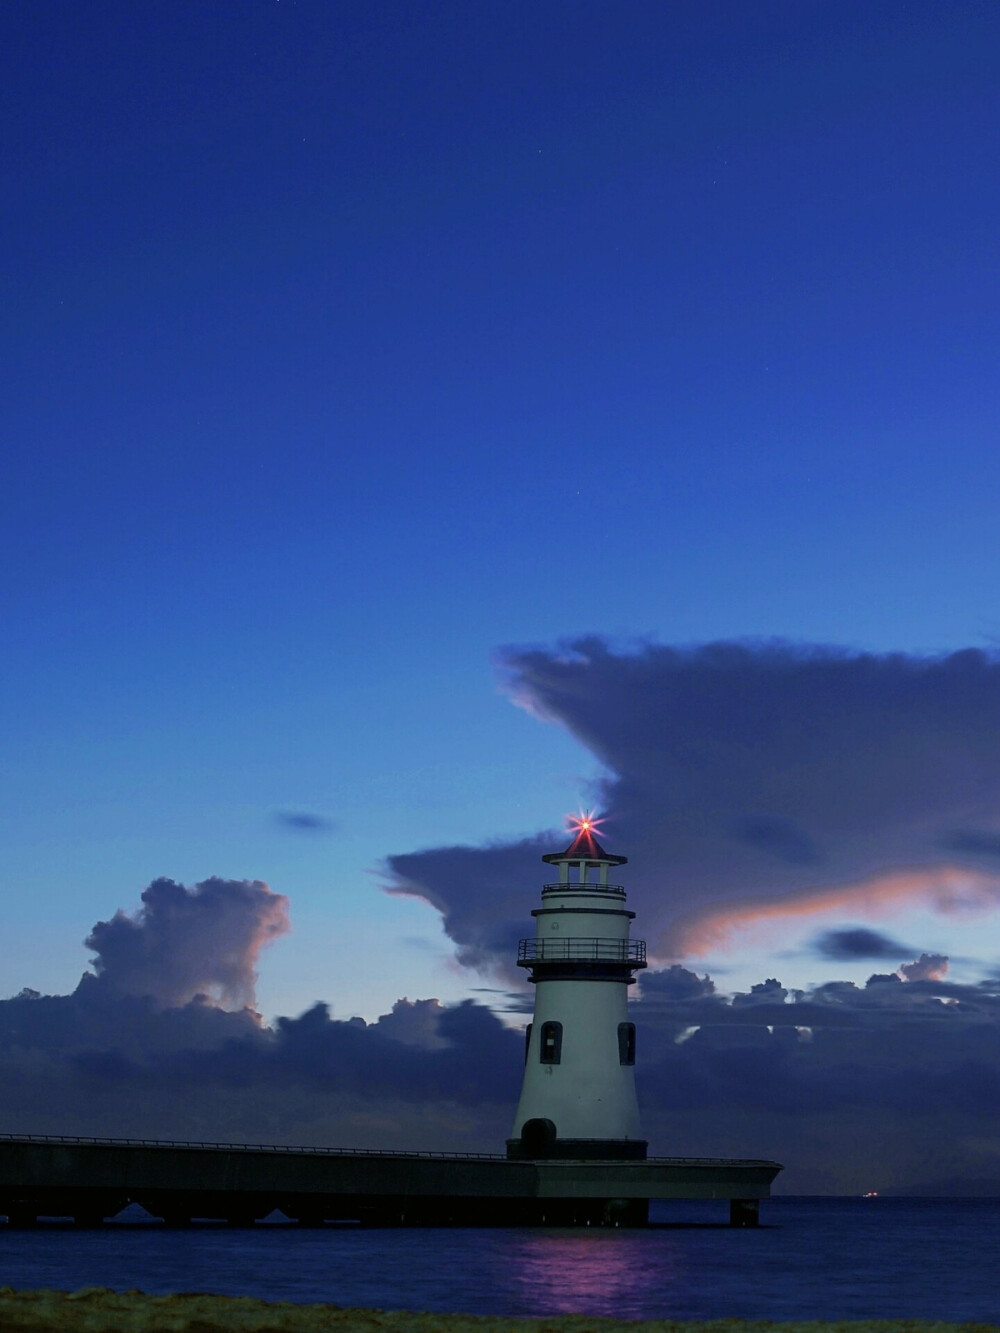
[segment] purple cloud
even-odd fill
[[[687,649],[650,645],[626,653],[592,637],[555,649],[509,650],[500,661],[509,694],[537,717],[567,729],[604,764],[608,775],[597,785],[607,845],[629,854],[628,887],[643,932],[660,959],[690,957],[723,943],[733,924],[839,908],[855,916],[880,907],[924,904],[942,912],[999,902],[1000,791],[1000,658],[972,650],[931,658],[894,654],[882,656],[780,643],[721,643]],[[539,881],[539,856],[559,842],[556,832],[499,846],[438,848],[388,857],[389,889],[422,897],[439,909],[464,964],[507,970],[510,946]]]

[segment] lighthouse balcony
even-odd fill
[[[577,880],[544,884],[542,891],[543,896],[553,894],[566,895],[580,893],[608,895],[624,899],[626,892],[624,886],[602,883],[597,881],[589,882]]]
[[[550,963],[599,964],[620,964],[630,969],[646,967],[646,944],[644,940],[630,940],[600,937],[523,938],[519,943],[517,962],[519,966],[533,967]]]

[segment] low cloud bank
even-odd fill
[[[357,1018],[335,1019],[321,1003],[297,1017],[282,1017],[270,1028],[252,1008],[226,1011],[199,999],[167,1008],[150,998],[110,993],[87,974],[73,994],[47,997],[28,991],[0,1003],[0,1117],[6,1132],[125,1136],[358,1147],[480,1148],[501,1146],[509,1116],[507,1103],[519,1079],[523,1040],[484,1007],[470,1002],[446,1008],[433,1001],[398,1000],[391,1013],[371,1024]]]
[[[502,1151],[520,1086],[523,1038],[478,1002],[443,1007],[436,1000],[400,1001],[376,1023],[333,1018],[323,1004],[267,1028],[252,1010],[226,1011],[198,1000],[167,1009],[146,998],[110,994],[87,977],[71,996],[22,996],[0,1002],[0,1114],[8,1131],[145,1136],[340,1146]],[[638,1080],[645,1132],[660,1154],[770,1156],[788,1164],[783,1186],[792,1192],[906,1189],[927,1181],[992,1181],[1000,1191],[1000,1149],[995,1132],[995,1109],[1000,1092],[1000,981],[961,986],[928,976],[944,963],[926,958],[871,977],[865,986],[834,980],[807,992],[789,991],[773,977],[734,997],[719,994],[711,979],[677,965],[643,975],[634,1015],[638,1028]]]
[[[106,970],[86,973],[71,995],[43,996],[31,991],[0,1002],[0,1117],[6,1131],[367,1147],[502,1151],[520,1089],[524,1036],[476,1001],[446,1007],[434,999],[400,1000],[376,1022],[335,1018],[322,1003],[268,1027],[252,1007],[226,1009],[200,995],[174,1004],[164,1000],[162,981],[172,950],[187,947],[181,930],[150,955],[147,981],[138,962],[128,973],[132,991],[109,983]],[[924,1182],[959,1181],[1000,1192],[1000,1148],[995,1131],[995,1110],[1000,1092],[1000,978],[968,986],[947,981],[947,958],[926,954],[871,977],[865,986],[834,980],[805,991],[789,990],[773,977],[731,997],[720,993],[711,978],[678,964],[641,974],[633,1012],[638,1028],[638,1079],[645,1132],[657,1154],[769,1156],[788,1164],[782,1187],[794,1192],[913,1188]],[[232,892],[252,917],[265,897]]]
[[[596,792],[610,846],[630,855],[628,887],[651,947],[660,959],[692,958],[725,944],[735,926],[838,909],[853,916],[920,903],[943,913],[994,910],[1000,899],[1000,658],[973,649],[933,659],[897,654],[882,656],[776,643],[721,643],[687,649],[653,645],[621,653],[594,637],[554,650],[510,650],[501,662],[509,694],[537,717],[568,729],[609,771]],[[548,832],[519,841],[482,847],[444,847],[388,857],[389,890],[419,896],[437,907],[463,962],[487,970],[508,971],[510,942],[523,919],[525,885],[538,881],[540,853],[556,848],[564,834]]]
[[[788,1164],[782,1187],[791,1192],[1000,1192],[1000,1143],[988,1110],[1000,1094],[1000,981],[995,977],[970,986],[946,982],[947,958],[926,955],[889,973],[875,973],[864,986],[834,980],[804,991],[789,991],[772,978],[732,997],[719,995],[710,980],[678,965],[642,977],[640,1003],[635,1007],[640,1041],[640,1088],[647,1107],[646,1124],[672,1143],[672,1152],[770,1155]]]
[[[368,1147],[478,1148],[500,1144],[508,1128],[508,1101],[518,1081],[524,1041],[487,1008],[471,1002],[445,1008],[435,1000],[400,1000],[375,1023],[333,1017],[323,1003],[268,1027],[253,1005],[254,971],[262,948],[289,929],[287,900],[262,882],[211,878],[190,888],[158,878],[143,891],[141,910],[97,923],[85,943],[96,955],[73,994],[48,996],[29,989],[0,1003],[0,1122],[6,1132],[72,1134]]]

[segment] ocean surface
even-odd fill
[[[0,1286],[70,1289],[93,1285],[158,1293],[193,1291],[254,1296],[265,1299],[398,1309],[525,1315],[580,1313],[628,1318],[737,1318],[802,1319],[914,1318],[1000,1322],[1000,1199],[941,1200],[777,1198],[762,1204],[760,1229],[731,1229],[723,1224],[726,1204],[657,1204],[649,1230],[299,1228],[275,1223],[237,1231],[204,1224],[185,1231],[119,1223],[94,1232],[54,1226],[29,1231],[0,1229]]]

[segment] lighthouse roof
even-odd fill
[[[626,864],[628,857],[610,854],[604,850],[597,838],[589,821],[585,821],[579,827],[575,837],[568,848],[563,852],[546,854],[541,857],[544,862],[552,864],[566,862],[596,865],[602,863],[613,865]]]

